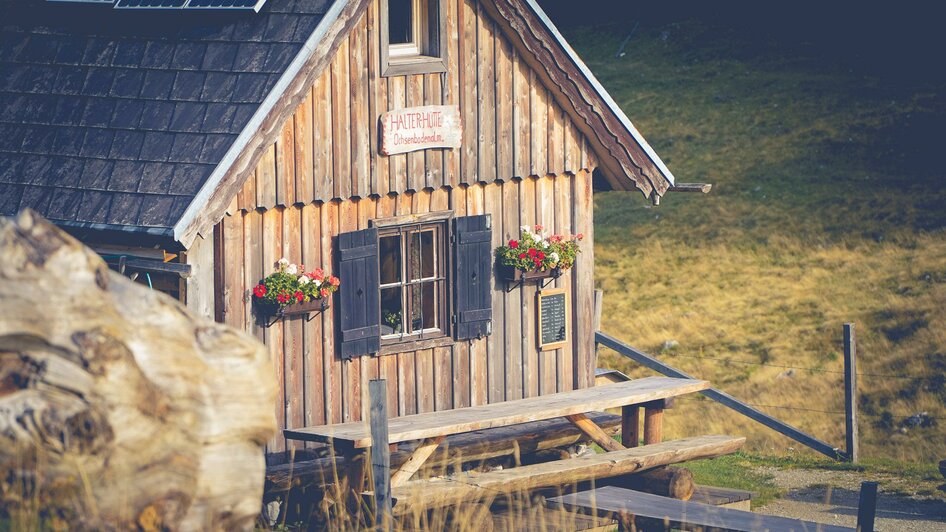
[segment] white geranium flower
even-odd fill
[[[553,252],[549,254],[549,256],[552,261],[552,262],[557,263],[559,260],[559,255],[555,252]]]
[[[307,275],[303,275],[299,277],[298,281],[300,285],[305,285],[309,283],[310,279]]]
[[[322,281],[318,279],[314,279],[313,282],[314,283],[316,287],[320,287],[322,285]]]
[[[531,232],[532,232],[530,227],[526,225],[524,225],[520,227],[520,229],[521,233],[526,234],[531,234]]]
[[[538,242],[538,246],[542,248],[543,249],[547,249],[549,246],[548,242],[544,239],[542,239]]]
[[[298,273],[298,269],[297,265],[293,264],[290,264],[286,269],[286,273],[290,274],[291,275],[295,275]]]
[[[289,266],[290,262],[285,258],[281,258],[280,260],[279,258],[278,264],[279,266],[284,267]]]

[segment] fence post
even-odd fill
[[[859,460],[857,410],[857,382],[856,359],[856,343],[854,323],[845,323],[843,327],[844,345],[844,365],[845,399],[846,445],[846,454],[849,461],[856,464]]]
[[[857,532],[874,532],[874,525],[876,510],[876,503],[878,483],[871,481],[864,481],[861,485],[858,508],[858,513],[856,529]]]
[[[372,441],[371,450],[371,466],[373,482],[375,509],[374,524],[379,530],[390,531],[392,523],[391,518],[392,505],[390,480],[391,476],[390,467],[390,451],[388,439],[388,421],[386,399],[386,380],[378,379],[369,381],[370,423],[370,429]]]

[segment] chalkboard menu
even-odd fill
[[[568,340],[568,296],[564,287],[555,289],[543,290],[538,293],[538,300],[539,318],[538,322],[539,332],[539,346],[541,350],[550,350],[559,348],[564,346]]]

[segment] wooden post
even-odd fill
[[[626,447],[637,447],[640,443],[640,408],[636,405],[622,406],[622,415],[621,434],[622,444]]]
[[[603,290],[599,289],[595,289],[593,303],[593,330],[596,332],[600,330],[601,324],[603,297]],[[597,368],[598,353],[599,347],[596,336],[593,355],[594,358],[593,363],[593,371]],[[592,384],[594,381],[594,377],[592,377]]]
[[[644,405],[644,445],[660,443],[662,439],[662,424],[664,405],[663,401],[655,401]]]
[[[844,364],[845,398],[846,444],[846,458],[853,463],[858,463],[859,457],[857,411],[857,382],[856,359],[856,345],[854,323],[845,323],[843,327],[844,345]]]
[[[599,331],[601,327],[602,310],[603,300],[603,290],[599,289],[594,290],[593,324],[595,332]]]
[[[865,481],[861,485],[858,508],[858,513],[856,529],[859,532],[873,532],[876,508],[877,490],[878,486],[877,482]]]
[[[374,524],[380,531],[390,531],[392,523],[391,517],[392,505],[391,495],[390,448],[388,442],[388,422],[386,399],[386,380],[379,379],[369,381],[370,427],[372,441],[371,452],[371,467],[373,480],[374,498]]]

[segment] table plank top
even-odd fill
[[[394,443],[542,420],[648,402],[698,392],[709,388],[709,382],[703,380],[663,377],[649,377],[635,380],[523,399],[464,408],[405,416],[389,419],[389,443]],[[339,443],[365,449],[371,445],[370,430],[366,421],[284,430],[285,438],[308,441]]]

